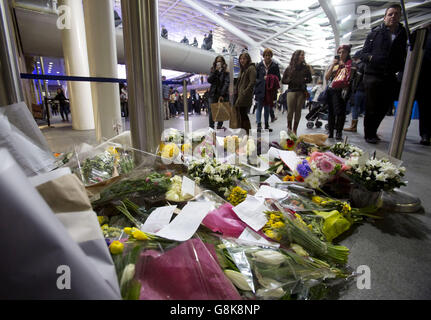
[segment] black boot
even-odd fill
[[[329,129],[328,132],[328,139],[330,139],[334,138],[334,130],[333,129]]]
[[[336,140],[342,140],[342,131],[337,130],[336,135]]]
[[[265,129],[268,130],[270,131],[268,132],[273,132],[273,129],[269,128],[269,124],[267,122],[265,125]]]
[[[262,130],[261,124],[259,122],[257,125],[257,132],[261,132]]]

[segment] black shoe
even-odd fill
[[[375,138],[365,138],[366,142],[372,144],[377,144],[378,142],[379,141]]]
[[[334,138],[333,131],[330,131],[328,134],[328,139],[330,139]]]
[[[337,130],[336,136],[336,140],[342,140],[342,132],[338,131]]]
[[[269,131],[269,132],[273,132],[273,129],[269,128],[269,124],[266,124],[265,127],[265,129]]]
[[[431,145],[430,140],[430,138],[425,136],[424,135],[421,139],[420,144],[422,145],[429,146]]]

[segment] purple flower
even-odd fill
[[[297,166],[297,170],[300,175],[304,178],[308,177],[308,176],[312,171],[306,159],[302,163]]]

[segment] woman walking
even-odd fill
[[[68,122],[69,121],[68,116],[67,103],[67,99],[62,88],[58,88],[57,90],[57,94],[54,99],[54,100],[58,100],[60,105],[60,113],[63,122],[66,121]]]
[[[302,50],[298,50],[293,53],[289,66],[286,69],[283,75],[282,83],[288,85],[287,104],[289,106],[287,120],[288,131],[292,132],[292,121],[294,117],[293,132],[296,136],[300,120],[302,111],[306,98],[307,91],[306,84],[312,82],[312,74],[311,67],[305,63],[305,52]]]
[[[261,122],[262,110],[264,110],[264,114],[265,128],[271,132],[273,131],[269,126],[270,108],[272,108],[277,98],[277,93],[279,86],[279,82],[281,79],[279,65],[272,61],[273,53],[271,49],[268,48],[264,50],[263,55],[264,60],[259,63],[256,68],[256,78],[255,95],[257,108],[256,115],[257,130],[260,132],[262,128]]]
[[[209,95],[209,127],[214,128],[214,122],[212,116],[211,108],[211,104],[225,101],[229,101],[229,92],[230,76],[228,71],[227,73],[227,66],[224,57],[220,55],[216,57],[216,58],[211,69],[210,75],[207,82],[211,84]],[[223,121],[217,123],[217,129],[222,129],[223,125]]]
[[[329,138],[333,138],[334,128],[336,131],[336,140],[342,140],[342,133],[346,116],[346,106],[348,97],[343,96],[343,90],[348,88],[350,79],[352,60],[350,56],[351,45],[341,45],[337,51],[337,55],[325,75],[326,81],[329,81],[328,92],[328,116]]]
[[[234,109],[236,107],[238,112],[234,113],[238,116],[237,122],[239,126],[238,127],[245,130],[248,136],[251,126],[250,121],[248,115],[248,111],[251,107],[253,96],[254,87],[256,82],[256,66],[252,63],[250,55],[246,51],[240,55],[239,59],[240,65],[240,73],[235,89],[235,98]]]

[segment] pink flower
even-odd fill
[[[333,171],[335,166],[334,165],[329,159],[326,159],[324,158],[320,160],[318,164],[319,169],[326,173],[329,173]]]

